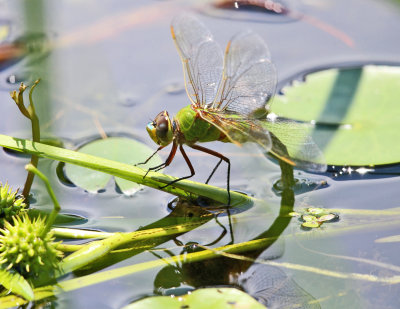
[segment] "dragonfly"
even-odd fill
[[[183,65],[185,88],[191,103],[180,110],[172,119],[166,110],[162,111],[147,125],[146,129],[151,138],[159,147],[143,164],[147,163],[156,153],[172,143],[172,148],[165,162],[157,166],[149,168],[144,177],[151,171],[158,171],[170,165],[179,149],[190,170],[190,175],[178,178],[170,182],[162,188],[173,184],[181,180],[193,177],[196,173],[183,147],[184,145],[220,159],[208,178],[207,184],[223,160],[227,163],[227,181],[228,205],[230,205],[230,176],[231,164],[229,158],[218,152],[200,145],[202,143],[217,141],[233,143],[239,146],[247,142],[254,142],[278,159],[294,166],[316,172],[323,172],[326,168],[321,151],[309,135],[310,124],[297,122],[287,119],[271,116],[267,109],[267,104],[273,96],[277,83],[277,74],[268,47],[260,35],[250,31],[240,32],[231,38],[226,47],[224,54],[208,29],[195,16],[186,14],[175,17],[171,25],[171,34]],[[293,158],[289,152],[296,153]]]

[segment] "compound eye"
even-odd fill
[[[160,117],[157,121],[156,129],[157,133],[157,135],[159,138],[163,138],[166,137],[169,129],[169,123],[167,118],[165,117]]]

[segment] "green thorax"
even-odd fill
[[[216,141],[221,139],[224,135],[216,127],[201,118],[196,111],[192,109],[191,105],[188,105],[180,110],[177,114],[175,118],[179,125],[180,130],[183,134],[185,138],[186,143],[207,142]]]

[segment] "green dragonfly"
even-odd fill
[[[182,62],[186,91],[191,103],[179,111],[172,120],[167,111],[162,111],[146,127],[151,139],[160,146],[143,164],[148,162],[157,152],[172,143],[172,148],[166,160],[163,164],[151,168],[147,171],[157,171],[171,164],[178,147],[190,170],[190,175],[176,179],[165,186],[168,186],[180,180],[189,178],[195,175],[195,171],[183,147],[185,145],[214,156],[220,159],[205,183],[207,184],[223,160],[228,164],[227,177],[228,205],[230,201],[230,160],[222,154],[197,144],[215,141],[230,142],[240,146],[246,142],[254,142],[277,158],[294,166],[316,172],[324,172],[326,168],[321,151],[308,135],[311,125],[277,117],[267,111],[267,103],[274,94],[277,82],[277,75],[267,46],[260,36],[250,31],[237,34],[228,42],[224,56],[219,46],[214,40],[210,31],[193,15],[183,15],[174,18],[171,27],[172,36]]]

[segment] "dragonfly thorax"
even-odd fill
[[[173,128],[172,123],[167,111],[162,111],[156,116],[154,120],[148,123],[146,128],[148,133],[154,142],[161,146],[165,146],[171,143],[173,139]]]

